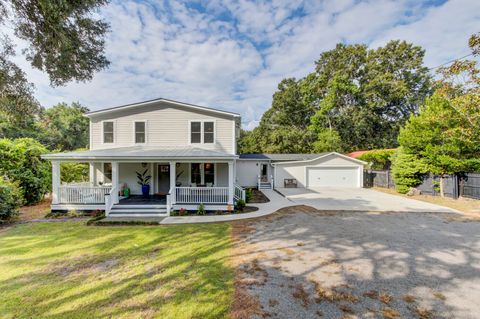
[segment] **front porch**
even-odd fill
[[[235,160],[223,161],[205,159],[192,161],[114,161],[89,161],[89,181],[82,183],[73,183],[67,184],[61,182],[60,161],[52,160],[52,210],[104,210],[106,214],[115,213],[151,215],[169,215],[170,211],[179,209],[196,210],[202,202],[207,210],[232,210],[236,200],[245,199],[245,191],[234,183]],[[144,173],[152,177],[149,182],[150,190],[148,195],[142,195],[141,187],[137,183],[137,172]],[[127,196],[127,187],[131,195]]]

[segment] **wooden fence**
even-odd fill
[[[444,190],[445,196],[450,197],[455,199],[459,197],[466,197],[474,199],[480,199],[480,173],[457,173],[445,177],[444,182]],[[396,188],[390,171],[364,171],[364,187]],[[423,194],[435,196],[439,196],[440,192],[439,188],[440,176],[431,174],[424,177],[422,184],[417,187]]]

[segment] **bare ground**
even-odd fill
[[[478,318],[480,294],[480,224],[477,219],[461,218],[457,215],[428,213],[379,213],[318,211],[308,206],[296,206],[283,209],[276,213],[262,219],[234,223],[232,234],[235,240],[236,289],[239,299],[235,301],[232,312],[233,318],[418,318],[422,319],[439,318]]]

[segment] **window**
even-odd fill
[[[191,143],[201,143],[201,122],[191,122]]]
[[[208,185],[210,186],[214,184],[215,180],[215,163],[191,163],[191,183],[197,185]]]
[[[135,133],[134,131],[135,137],[134,135],[135,140],[135,144],[142,144],[146,143],[146,122],[144,121],[137,121],[139,122],[134,122],[134,127]]]
[[[110,121],[104,121],[103,124],[103,143],[114,143],[114,122]]]
[[[103,166],[103,170],[104,178],[103,182],[106,183],[111,183],[112,181],[112,167],[111,163],[104,163]]]
[[[204,166],[204,180],[205,184],[209,184],[209,183],[213,185],[214,183],[214,178],[215,174],[214,170],[215,166],[213,163],[205,163]]]
[[[191,166],[191,183],[200,184],[201,184],[201,180],[200,163],[192,163]]]
[[[204,143],[214,143],[214,122],[203,122],[204,139]]]
[[[206,144],[210,144],[215,142],[215,122],[211,121],[195,121],[190,123],[190,144],[198,144],[202,143]]]

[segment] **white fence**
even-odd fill
[[[112,186],[98,186],[94,187],[76,186],[67,186],[63,185],[58,187],[58,204],[101,204],[105,203],[105,195],[109,194]]]
[[[217,204],[225,204],[228,202],[229,188],[227,187],[176,187],[176,203],[182,204],[191,203]]]

